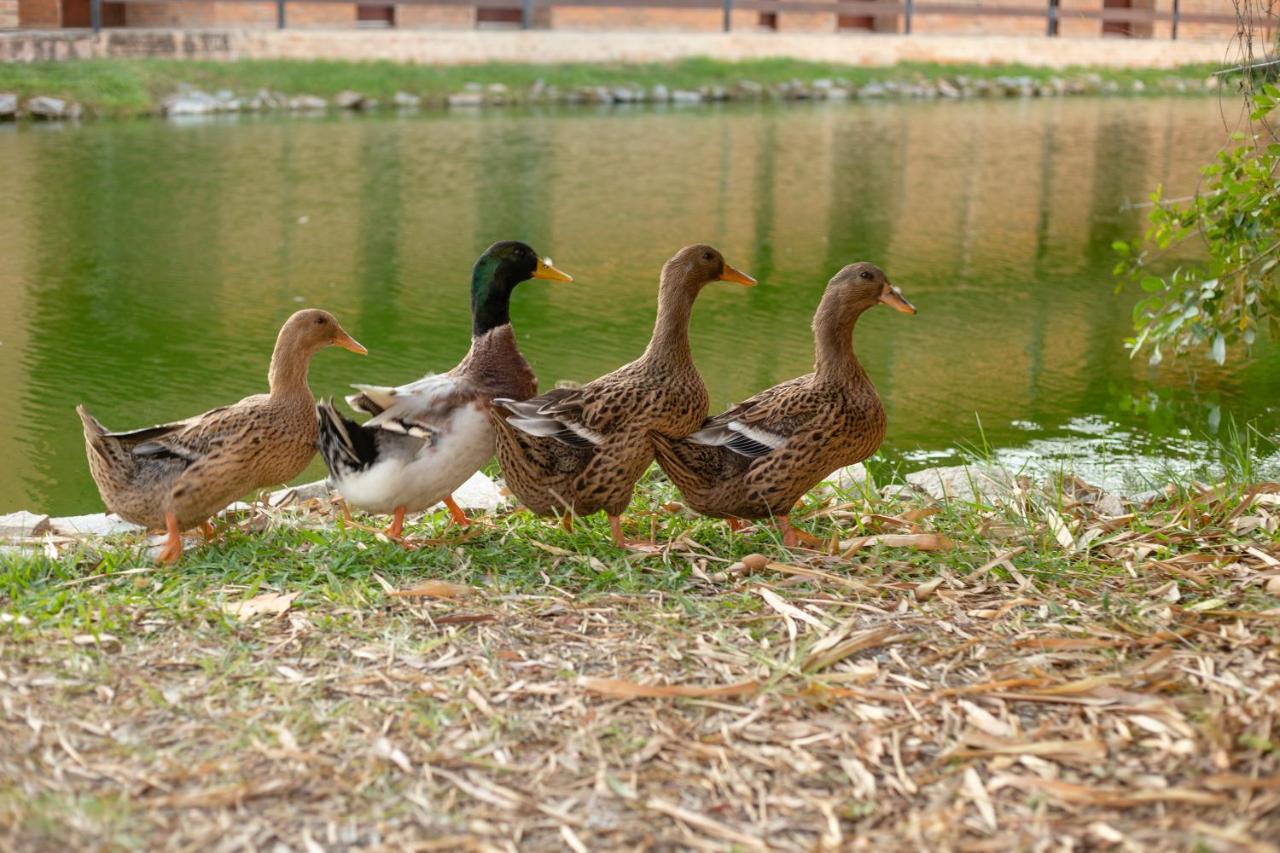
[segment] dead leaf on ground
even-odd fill
[[[923,551],[935,551],[948,550],[954,547],[954,543],[944,535],[937,533],[916,533],[914,534],[885,534],[857,537],[839,542],[842,556],[847,557],[866,547],[881,546],[892,548],[913,548]]]
[[[675,697],[698,698],[732,697],[752,694],[758,691],[762,686],[760,682],[753,680],[718,686],[705,687],[690,685],[648,685],[617,679],[583,677],[579,681],[579,685],[590,692],[621,699],[634,698],[671,698]]]
[[[258,615],[278,615],[287,612],[295,599],[299,596],[301,592],[282,593],[273,591],[258,595],[251,599],[239,602],[223,603],[223,612],[241,619],[246,620]]]
[[[473,593],[475,589],[469,586],[440,580],[427,580],[407,589],[397,589],[388,594],[395,597],[410,598],[433,598],[446,599],[464,597]]]

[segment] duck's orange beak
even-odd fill
[[[550,259],[538,259],[536,269],[532,277],[552,281],[573,282],[572,276],[558,269],[552,265]]]
[[[367,349],[343,330],[340,329],[334,339],[332,343],[336,346],[346,349],[360,355],[367,355]]]
[[[750,276],[726,264],[718,280],[737,283],[746,286],[756,286],[757,280]]]
[[[901,293],[897,288],[886,282],[885,286],[878,300],[899,312],[916,315],[917,310]]]

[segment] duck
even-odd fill
[[[578,388],[559,388],[524,401],[506,397],[495,398],[489,415],[496,432],[497,456],[508,489],[532,512],[542,516],[560,514],[567,529],[572,529],[572,518],[605,510],[614,544],[621,548],[647,548],[649,543],[629,542],[622,533],[621,516],[630,502],[634,486],[654,459],[653,445],[648,436],[654,431],[680,438],[699,428],[706,416],[709,403],[706,387],[693,361],[687,328],[696,297],[706,285],[717,280],[753,286],[756,279],[730,266],[720,252],[707,244],[695,244],[681,249],[665,263],[661,271],[656,322],[648,346],[639,358]]]
[[[444,502],[456,524],[466,525],[469,521],[451,494],[494,455],[494,436],[487,412],[494,396],[523,400],[537,393],[537,378],[518,347],[509,312],[511,294],[517,285],[532,278],[564,282],[574,280],[521,241],[503,241],[489,246],[474,263],[471,280],[472,336],[469,350],[461,361],[446,373],[429,375],[398,388],[355,384],[358,393],[345,398],[352,408],[373,417],[361,424],[340,414],[330,400],[318,404],[320,450],[328,468],[330,482],[347,504],[372,513],[393,515],[384,535],[395,541],[403,541],[404,516]]]
[[[324,347],[338,346],[362,355],[368,351],[346,332],[330,312],[306,308],[289,317],[278,334],[268,372],[269,393],[255,395],[183,420],[126,432],[109,432],[81,403],[76,409],[83,425],[89,469],[105,505],[123,519],[150,529],[164,529],[168,536],[157,558],[161,564],[175,564],[182,556],[182,531],[198,526],[208,539],[213,535],[209,518],[249,492],[291,480],[301,474],[316,453],[318,427],[314,412],[315,401],[307,381],[310,359]]]
[[[812,373],[778,384],[710,419],[684,438],[651,432],[658,465],[679,489],[689,507],[703,515],[726,518],[736,531],[744,519],[776,519],[784,545],[817,544],[816,538],[790,525],[789,514],[803,495],[837,469],[863,461],[876,451],[886,435],[887,419],[876,388],[858,360],[853,347],[853,329],[861,314],[880,304],[911,315],[917,311],[879,267],[866,261],[847,265],[829,280],[811,324],[815,339],[815,367]]]

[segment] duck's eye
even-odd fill
[[[871,272],[865,270],[860,273],[860,277],[865,280],[870,280],[874,277]]]
[[[705,252],[702,257],[704,261],[709,261],[713,260],[713,254],[710,252]]]
[[[323,317],[317,317],[315,321],[317,325],[322,325],[325,321]]]

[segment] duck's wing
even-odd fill
[[[575,448],[591,448],[599,445],[630,416],[643,399],[629,365],[579,388],[558,388],[523,402],[499,398],[493,402],[508,412],[507,423],[530,435],[554,438],[562,443]]]
[[[494,404],[508,413],[506,420],[509,425],[529,435],[552,438],[571,447],[585,449],[600,445],[612,426],[612,421],[598,416],[595,395],[587,388],[572,389],[562,388],[525,401],[518,401],[502,398],[495,399]]]
[[[707,419],[699,430],[688,436],[687,441],[696,444],[723,447],[747,458],[761,458],[785,446],[792,435],[804,429],[821,415],[821,404],[808,392],[809,377],[801,377],[773,387],[754,396],[719,415]]]
[[[178,459],[190,465],[235,444],[253,423],[252,404],[255,398],[248,398],[235,405],[220,407],[185,420],[121,433],[108,433],[109,437],[118,441],[128,448],[132,456],[147,459]]]
[[[442,427],[459,407],[481,401],[485,395],[473,382],[461,377],[440,374],[427,376],[412,383],[397,387],[354,385],[360,393],[348,397],[347,401],[354,409],[375,415],[362,426],[372,429],[379,429],[423,439],[430,443],[437,441]]]

